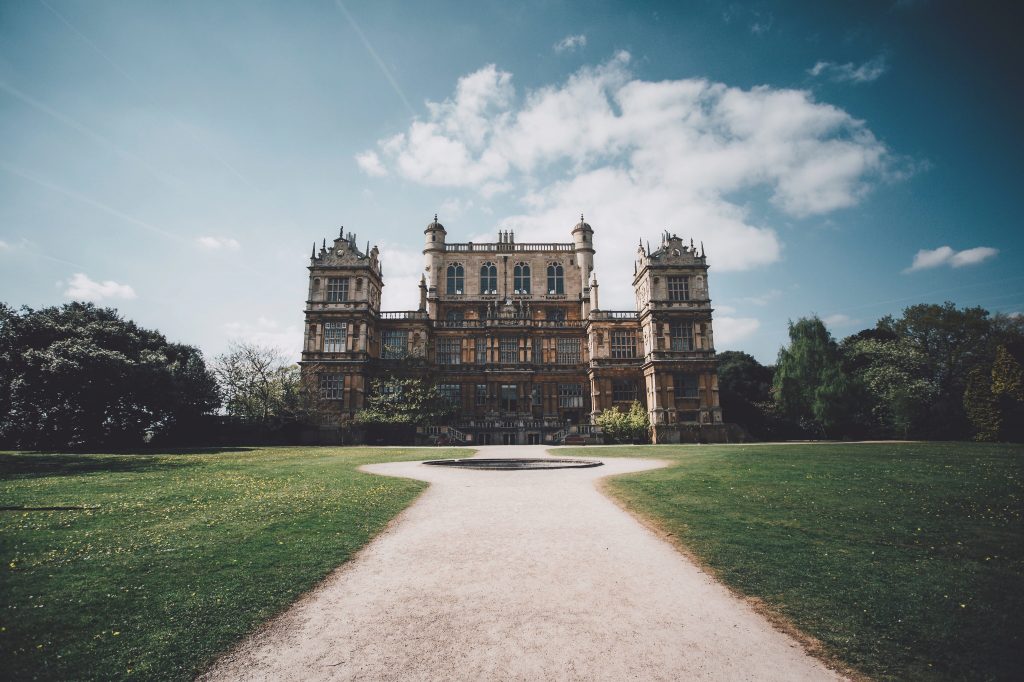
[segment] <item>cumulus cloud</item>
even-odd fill
[[[563,38],[554,45],[553,49],[558,53],[575,51],[577,49],[586,46],[587,42],[586,34],[577,34],[575,35],[568,35]]]
[[[880,55],[859,65],[852,63],[841,64],[828,61],[819,61],[807,72],[814,77],[823,77],[838,82],[866,83],[875,81],[885,73],[888,69],[887,61],[884,55]]]
[[[99,282],[93,280],[83,273],[76,273],[72,277],[63,295],[70,299],[98,302],[107,299],[120,299],[127,300],[137,298],[136,293],[130,285],[118,283],[110,280]]]
[[[956,268],[978,264],[995,257],[999,253],[998,249],[982,246],[955,252],[948,244],[931,250],[923,249],[918,251],[914,258],[911,266],[903,271],[910,272],[947,265]]]
[[[11,250],[13,247],[9,244],[6,242],[2,240],[0,240],[0,251],[4,251]]]
[[[369,150],[387,171],[425,186],[473,189],[486,198],[501,192],[517,192],[523,209],[514,215],[500,216],[496,224],[515,229],[520,240],[550,241],[566,234],[582,210],[597,232],[598,267],[603,281],[630,282],[631,265],[619,257],[602,264],[601,253],[632,252],[638,236],[654,236],[667,229],[704,242],[710,259],[719,271],[744,270],[777,261],[783,248],[776,232],[760,220],[736,193],[764,187],[778,209],[795,218],[816,215],[855,205],[891,162],[889,152],[861,122],[835,106],[815,101],[810,92],[761,86],[744,90],[698,78],[653,82],[634,77],[629,53],[620,51],[602,65],[583,67],[563,82],[517,94],[510,74],[491,64],[458,80],[452,97],[428,106],[428,115]],[[607,303],[626,306],[632,298],[625,292]]]
[[[356,155],[354,157],[360,169],[368,175],[374,177],[382,177],[387,175],[387,171],[376,152],[369,150]]]
[[[200,247],[204,249],[213,251],[218,250],[224,250],[235,251],[240,249],[240,243],[236,240],[232,238],[208,236],[203,236],[196,239]]]
[[[753,305],[764,306],[773,301],[781,297],[782,291],[776,289],[772,289],[756,296],[746,297],[739,299],[742,302],[753,304]]]
[[[760,321],[756,318],[739,318],[727,316],[717,316],[714,322],[714,332],[716,349],[721,350],[750,336],[760,328]]]

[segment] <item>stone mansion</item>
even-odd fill
[[[304,378],[313,385],[336,423],[350,419],[363,405],[374,378],[393,374],[409,356],[424,358],[444,395],[458,407],[453,424],[426,429],[436,435],[443,431],[451,441],[470,444],[510,444],[579,442],[593,435],[592,418],[608,407],[628,408],[635,399],[647,407],[656,443],[725,439],[719,403],[707,262],[703,250],[665,231],[658,249],[638,247],[633,282],[636,310],[602,310],[594,264],[594,230],[583,219],[571,229],[572,241],[559,243],[516,243],[513,232],[501,232],[494,243],[452,243],[436,217],[425,230],[418,310],[381,311],[382,269],[377,246],[361,251],[350,233],[312,250],[301,365]]]

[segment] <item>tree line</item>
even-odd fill
[[[302,427],[321,424],[326,417],[316,386],[302,380],[298,366],[274,348],[238,342],[208,363],[199,348],[169,341],[159,332],[141,327],[110,309],[83,302],[19,311],[0,302],[0,446],[41,449],[122,449],[148,445],[204,445],[247,442],[297,442]],[[948,304],[911,306],[899,317],[885,316],[872,326],[837,342],[817,316],[790,323],[788,345],[781,349],[775,366],[763,366],[747,353],[730,351],[718,354],[720,397],[726,421],[741,424],[754,439],[873,438],[1024,440],[1024,319]],[[356,425],[370,438],[446,422],[454,413],[422,358],[408,358],[398,373],[372,381],[365,408],[357,414]],[[641,439],[647,427],[645,411],[638,404],[628,412],[600,414],[599,421],[611,438],[627,442]]]
[[[1024,440],[1024,319],[1018,316],[994,315],[979,306],[960,309],[950,303],[923,304],[907,307],[899,317],[885,316],[873,327],[836,341],[818,317],[803,318],[789,324],[789,344],[780,349],[775,366],[763,366],[747,353],[729,351],[718,354],[720,398],[726,420],[741,424],[755,439],[834,438]]]

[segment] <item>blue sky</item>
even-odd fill
[[[123,2],[25,0],[0,4],[0,301],[37,307],[82,297],[116,307],[132,319],[216,355],[234,337],[278,345],[297,356],[310,245],[344,228],[381,247],[387,309],[415,307],[423,227],[437,211],[453,242],[493,238],[499,228],[515,228],[519,241],[566,241],[581,211],[594,228],[603,308],[631,308],[631,260],[638,238],[655,242],[663,229],[704,242],[708,251],[718,350],[744,350],[769,363],[786,339],[786,321],[817,312],[840,338],[912,303],[950,300],[1012,315],[1024,311],[1020,111],[1024,89],[1017,3],[887,2],[816,3],[343,2]]]

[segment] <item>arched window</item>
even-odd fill
[[[448,266],[447,271],[447,294],[462,294],[464,290],[464,267],[460,264],[456,263]]]
[[[558,263],[550,263],[547,268],[547,286],[548,294],[564,294],[564,273],[563,266]]]
[[[529,264],[522,262],[515,264],[514,271],[514,293],[519,294],[529,294],[531,287],[531,274]]]
[[[480,273],[480,294],[484,295],[489,294],[497,294],[497,269],[494,263],[490,262],[486,262],[481,266]]]

